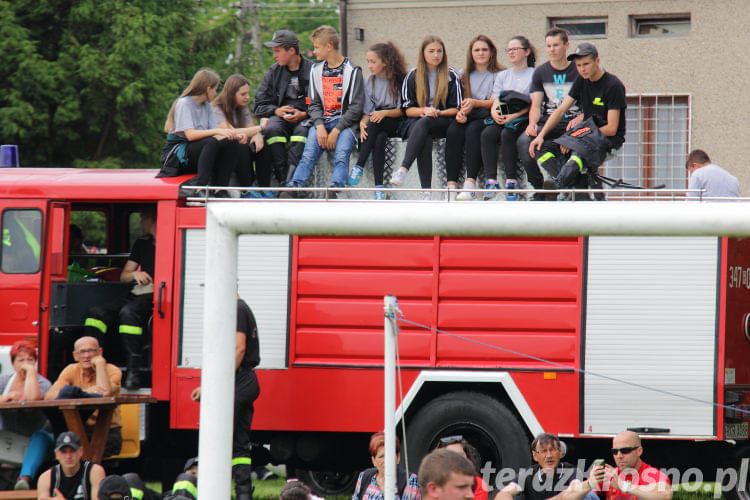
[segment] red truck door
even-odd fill
[[[0,245],[0,312],[0,345],[9,345],[18,340],[26,338],[34,340],[38,337],[39,329],[42,275],[44,271],[43,251],[44,245],[43,238],[47,208],[47,200],[2,200],[0,204],[0,222],[2,233],[2,245]]]

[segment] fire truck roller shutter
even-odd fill
[[[411,418],[407,418],[407,438],[410,470],[416,471],[422,458],[437,446],[441,438],[456,435],[461,435],[480,452],[482,467],[489,462],[496,471],[506,467],[517,468],[529,464],[529,435],[515,414],[498,400],[486,394],[469,391],[457,391],[444,394],[435,398],[424,406]]]

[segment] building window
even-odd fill
[[[682,36],[689,34],[691,23],[690,14],[677,14],[673,15],[651,16],[631,16],[631,37],[659,37]]]
[[[572,38],[603,38],[607,36],[607,17],[590,17],[585,18],[549,18],[549,22],[550,28],[561,28],[566,30]]]
[[[690,146],[690,114],[691,104],[689,95],[628,95],[626,115],[626,141],[615,157],[603,166],[602,175],[645,187],[654,187],[664,184],[666,189],[685,189],[687,185],[687,176],[685,162]]]
[[[42,212],[37,209],[8,209],[2,213],[2,243],[0,247],[0,269],[7,274],[30,274],[37,273],[40,268],[42,224]]]

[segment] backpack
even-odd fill
[[[92,463],[89,461],[83,461],[82,464],[83,472],[81,482],[81,489],[85,500],[92,500],[90,494],[89,488],[91,468]],[[53,496],[55,489],[59,489],[63,473],[60,466],[62,465],[58,464],[51,468],[50,487],[49,494]]]
[[[377,468],[372,467],[365,470],[362,474],[362,478],[359,491],[356,500],[362,500],[365,492],[372,479],[378,472]],[[397,467],[397,492],[399,497],[403,496],[403,492],[407,485],[407,477],[405,469]]]

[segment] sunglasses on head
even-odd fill
[[[637,446],[633,447],[611,448],[612,455],[616,455],[619,453],[623,453],[621,454],[626,455],[632,452],[639,447]]]
[[[459,435],[452,435],[454,436],[449,436],[441,438],[440,440],[440,444],[444,446],[459,443],[463,440],[463,436]]]

